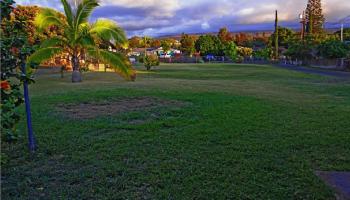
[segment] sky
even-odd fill
[[[230,31],[236,32],[245,31],[257,31],[272,30],[274,23],[274,11],[278,10],[281,25],[296,29],[300,26],[298,16],[306,7],[307,0],[100,0],[100,6],[93,13],[90,21],[94,21],[98,18],[106,18],[114,20],[127,31],[128,36],[140,35],[159,36],[178,34],[183,32],[188,33],[195,33],[216,32],[222,27],[228,27]],[[322,0],[323,8],[327,23],[327,27],[339,27],[338,21],[350,15],[350,0]],[[26,5],[37,5],[45,7],[50,7],[62,11],[63,9],[59,0],[16,0],[17,4]]]

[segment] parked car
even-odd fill
[[[169,54],[162,54],[158,57],[163,58],[170,58],[173,57]]]

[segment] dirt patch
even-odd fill
[[[334,189],[337,193],[336,195],[337,199],[338,200],[350,200],[350,172],[343,172],[321,171],[317,171],[316,174],[318,176],[328,185]]]
[[[116,115],[116,114],[129,112],[142,110],[146,110],[158,108],[165,107],[179,108],[184,106],[188,103],[172,100],[167,100],[158,98],[150,97],[136,97],[134,98],[129,98],[100,102],[89,102],[77,104],[60,105],[57,109],[60,112],[71,118],[78,119],[92,119],[101,116],[107,116]]]

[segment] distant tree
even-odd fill
[[[161,47],[161,41],[157,39],[153,39],[150,44],[151,47],[153,48],[157,48]]]
[[[347,45],[344,43],[338,40],[329,40],[320,44],[317,48],[318,50],[318,54],[323,57],[326,58],[334,59],[335,58],[343,58],[347,56],[350,52],[350,50],[349,45]]]
[[[140,46],[144,48],[149,48],[151,46],[152,38],[148,36],[144,36],[145,37],[142,37]]]
[[[229,42],[233,40],[233,36],[232,35],[225,26],[224,28],[222,28],[219,30],[218,37],[223,44],[224,42],[224,44]]]
[[[317,34],[323,32],[323,27],[325,20],[325,18],[323,14],[321,0],[308,0],[308,2],[305,14],[306,15],[307,29],[307,33],[312,34]]]
[[[170,50],[171,46],[172,45],[170,41],[166,39],[165,39],[161,41],[161,47],[162,47],[164,52],[168,52]]]
[[[135,36],[129,39],[129,47],[132,48],[140,48],[141,46],[141,40],[143,40],[139,37]]]
[[[202,55],[206,55],[211,54],[216,55],[218,56],[223,55],[223,45],[218,37],[213,35],[202,35],[204,36],[200,36],[198,40],[196,41],[195,46],[197,51],[200,52],[201,52]]]
[[[196,41],[194,37],[187,34],[185,34],[183,33],[181,37],[180,44],[181,42],[181,50],[184,54],[191,55],[195,52],[195,41]]]
[[[311,40],[306,39],[305,41],[298,41],[291,43],[288,49],[285,53],[285,55],[290,57],[293,59],[297,59],[305,61],[309,59],[313,58],[313,50],[315,47]]]
[[[235,36],[235,43],[239,46],[253,47],[252,46],[253,37],[252,36],[245,33],[240,33],[236,35]]]
[[[278,29],[278,40],[279,46],[288,48],[288,45],[296,39],[296,33],[292,30],[291,29],[279,26]],[[272,34],[270,38],[270,41],[274,47],[275,43],[275,34]]]
[[[343,33],[344,41],[350,41],[350,28],[344,28]],[[335,35],[339,38],[341,37],[341,31],[340,30],[336,32],[335,31]]]
[[[225,46],[224,52],[226,56],[231,57],[229,58],[233,61],[236,61],[238,56],[237,49],[237,45],[232,41],[230,42],[226,45]]]

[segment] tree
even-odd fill
[[[235,36],[235,43],[239,46],[250,46],[248,47],[252,46],[250,44],[253,39],[253,37],[245,33],[240,33],[236,35]]]
[[[223,55],[223,46],[220,40],[217,36],[209,35],[202,35],[204,36],[200,36],[198,40],[195,43],[195,47],[197,51],[201,53],[201,55],[206,55],[210,54],[220,56],[218,55]]]
[[[338,40],[329,40],[322,43],[317,47],[319,55],[325,58],[335,59],[336,58],[343,58],[347,56],[350,52],[350,50],[349,45],[347,45],[344,43]]]
[[[171,42],[168,40],[165,39],[161,41],[161,47],[162,47],[164,52],[166,53],[170,50],[171,46]]]
[[[39,64],[59,54],[65,53],[70,55],[73,68],[72,78],[72,82],[81,82],[80,63],[81,58],[86,54],[93,58],[98,59],[109,65],[115,69],[115,71],[128,80],[134,80],[135,76],[135,73],[127,59],[121,54],[98,48],[96,41],[102,41],[117,44],[125,44],[127,41],[124,31],[112,21],[105,19],[99,19],[91,25],[88,21],[89,17],[94,9],[99,6],[98,0],[80,0],[77,5],[72,5],[67,2],[67,0],[61,0],[64,9],[65,19],[62,19],[59,12],[49,8],[44,8],[35,19],[35,23],[38,31],[43,31],[48,27],[54,25],[61,27],[65,30],[63,35],[52,37],[44,41],[38,50],[28,58],[28,64],[34,63]]]
[[[141,47],[144,48],[149,48],[151,46],[152,38],[147,36],[143,36],[145,37],[142,37],[141,42]]]
[[[344,41],[350,41],[350,28],[344,28],[343,33]],[[339,38],[341,38],[341,31],[340,30],[336,32],[335,31],[335,35]]]
[[[192,55],[195,51],[195,39],[194,37],[187,34],[185,34],[183,33],[181,37],[180,44],[181,42],[181,51],[185,54],[192,56]]]
[[[226,27],[222,28],[219,30],[218,37],[223,44],[225,44],[231,41],[233,41],[233,37],[231,33],[230,33]]]
[[[317,34],[323,32],[323,27],[325,20],[325,18],[323,14],[321,0],[308,0],[308,2],[305,14],[306,16],[307,29],[307,33],[312,34]]]
[[[64,31],[61,27],[55,26],[55,25],[47,27],[46,29],[41,32],[36,31],[36,28],[34,22],[35,18],[40,12],[42,8],[41,8],[37,6],[25,6],[17,5],[12,12],[13,16],[10,21],[19,21],[23,22],[23,27],[25,27],[25,31],[27,34],[28,42],[32,44],[39,43],[47,39],[58,35],[62,35]],[[60,17],[63,21],[65,17],[62,13],[59,17]]]
[[[140,48],[141,46],[141,40],[143,40],[139,37],[135,36],[129,39],[129,47],[132,48]]]
[[[228,43],[225,48],[224,52],[226,56],[231,57],[229,58],[233,61],[236,61],[237,57],[237,45],[232,41]]]
[[[286,50],[285,55],[290,57],[293,59],[298,59],[304,61],[309,60],[307,59],[313,58],[313,53],[314,45],[311,40],[306,39],[305,41],[297,41],[291,44],[287,51]]]
[[[154,48],[157,48],[161,47],[161,41],[157,39],[153,39],[151,42],[150,46]]]
[[[292,30],[291,29],[279,26],[278,27],[278,40],[279,46],[288,48],[289,44],[292,42],[296,39],[296,33]],[[270,41],[274,47],[275,43],[275,34],[272,34],[270,38]]]

